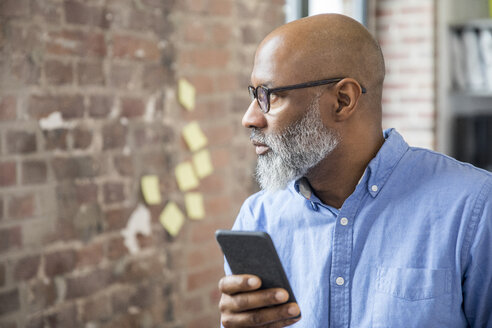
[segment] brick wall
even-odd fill
[[[435,2],[431,0],[414,0],[410,1],[396,0],[377,0],[375,6],[375,15],[376,35],[381,45],[385,57],[387,73],[383,93],[383,128],[394,127],[403,134],[409,144],[429,148],[436,148],[436,117],[435,58]]]
[[[283,22],[283,0],[268,1],[260,0],[2,0],[0,4],[0,327],[214,327],[218,320],[216,283],[222,272],[222,258],[213,238],[215,229],[230,227],[244,198],[256,188],[251,178],[255,157],[239,121],[249,101],[244,86],[248,82],[255,47],[267,32]],[[191,154],[181,136],[183,125],[197,119],[209,141],[207,149],[211,151],[214,173],[202,180],[197,190],[204,194],[206,216],[203,221],[187,221],[177,236],[171,237],[158,222],[159,214],[168,201],[174,201],[183,209],[183,193],[177,188],[173,169],[181,160],[190,160]],[[136,234],[140,251],[132,254],[125,245],[122,232],[138,204],[143,204],[139,179],[146,174],[155,174],[160,178],[161,204],[148,206],[152,217],[150,235]],[[185,78],[197,88],[196,109],[192,112],[185,111],[175,98],[178,78]]]

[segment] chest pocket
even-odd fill
[[[434,270],[430,269],[402,268],[398,268],[378,267],[376,290],[380,292],[411,301],[421,300],[434,298],[451,292],[451,274],[449,270],[441,269]]]
[[[373,301],[372,308],[372,328],[385,328],[404,327],[408,328],[435,327],[453,327],[449,314],[449,308],[451,297],[452,274],[451,270],[439,269],[435,270],[430,269],[398,268],[378,267],[374,292],[372,296]]]

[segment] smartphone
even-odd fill
[[[274,245],[268,233],[257,231],[244,231],[216,230],[216,238],[225,256],[233,274],[252,274],[258,276],[262,282],[260,289],[279,288],[284,288],[289,294],[288,302],[296,302],[296,300]]]

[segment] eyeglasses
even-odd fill
[[[308,82],[286,86],[269,89],[270,88],[260,85],[256,87],[256,88],[250,85],[248,88],[249,94],[252,100],[256,99],[258,103],[260,110],[264,113],[268,113],[270,109],[270,95],[275,92],[297,89],[306,88],[329,84],[333,83],[338,82],[345,78],[333,78],[329,79]],[[367,92],[365,88],[361,86],[362,94]]]

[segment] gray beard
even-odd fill
[[[304,176],[309,170],[315,166],[337,147],[340,140],[339,136],[333,131],[329,130],[322,124],[319,106],[319,97],[316,97],[308,107],[304,116],[299,120],[289,126],[278,134],[264,135],[258,128],[253,128],[251,132],[251,139],[267,145],[271,149],[265,154],[259,156],[257,164],[255,176],[262,190],[274,192],[285,188],[290,181],[298,179]]]

